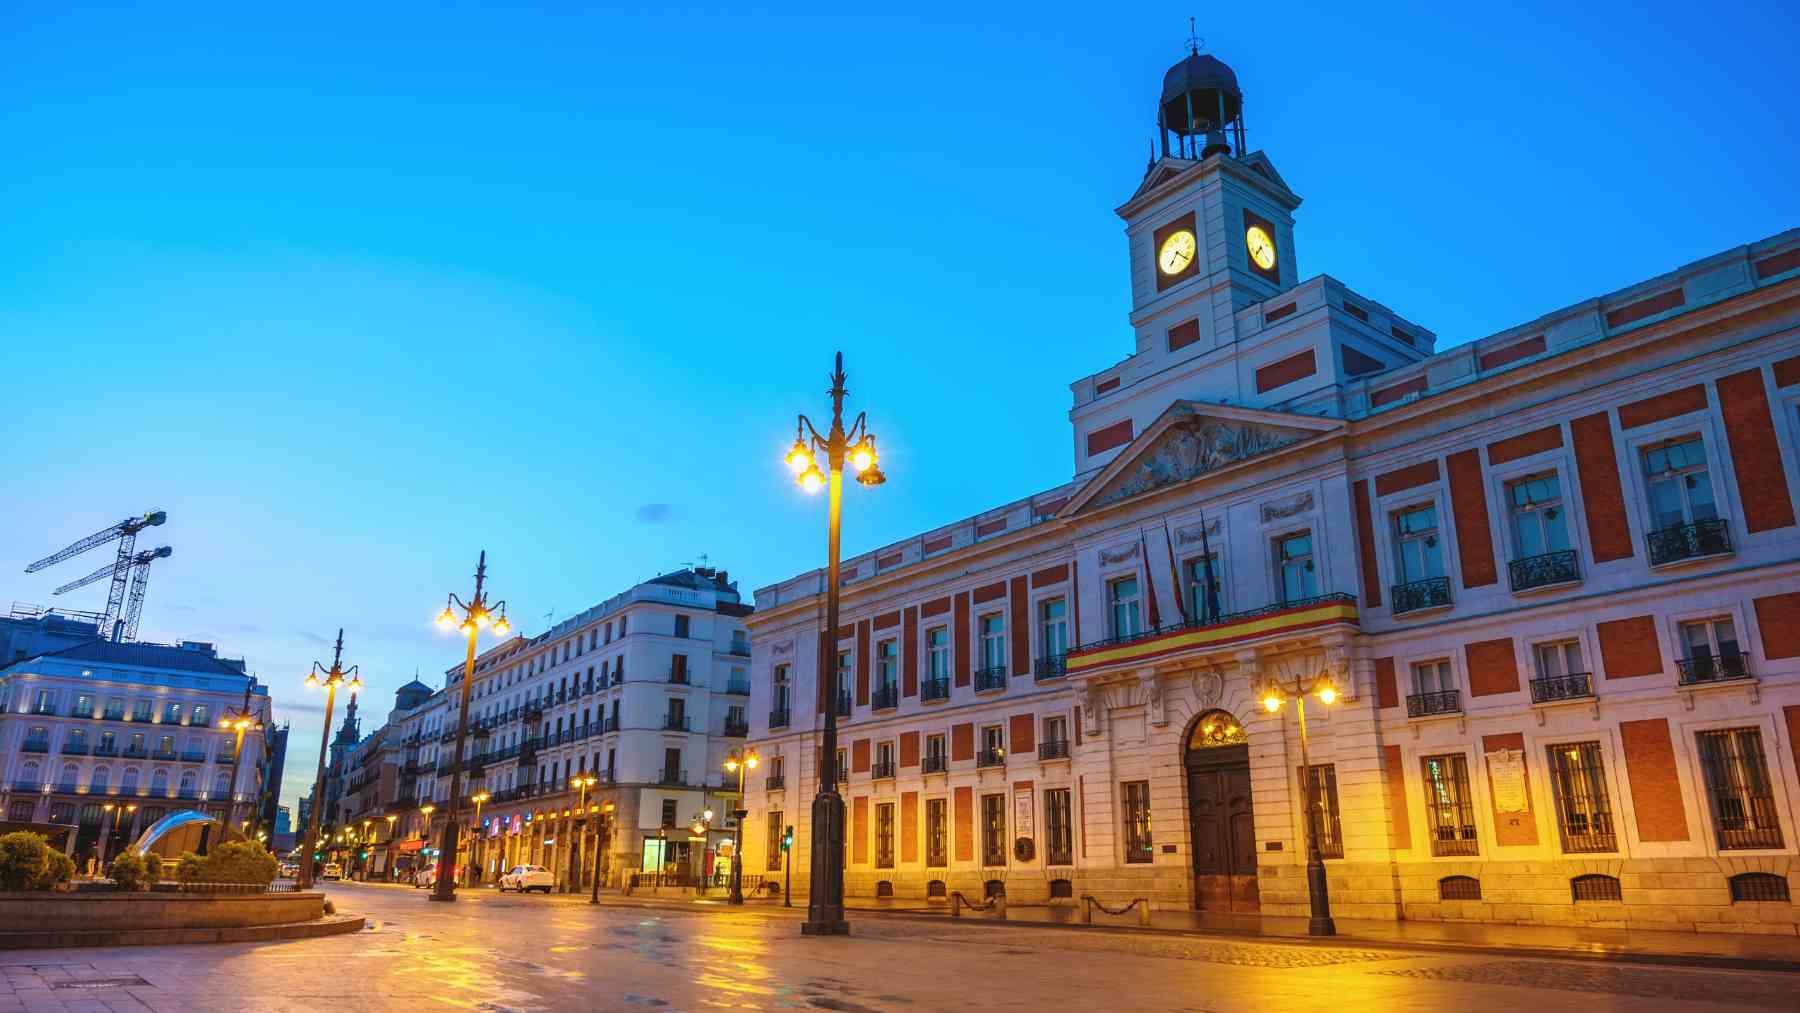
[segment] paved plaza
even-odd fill
[[[796,931],[800,912],[767,908],[693,911],[606,904],[594,909],[577,898],[470,894],[454,905],[429,904],[422,891],[344,884],[327,888],[342,910],[366,914],[370,927],[359,935],[289,943],[12,952],[0,956],[0,1010],[106,1013],[113,1011],[427,1011],[819,1009],[857,1013],[940,1010],[1168,1010],[1172,1011],[1425,1010],[1794,1009],[1800,975],[1679,968],[1206,937],[1004,926],[863,914],[848,939],[805,940]]]

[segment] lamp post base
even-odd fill
[[[453,902],[458,899],[456,894],[440,895],[435,892],[427,896],[427,900],[433,902]]]
[[[1332,936],[1336,935],[1334,920],[1328,916],[1323,918],[1309,918],[1308,933],[1315,936]]]
[[[839,919],[834,922],[829,920],[817,922],[810,921],[801,923],[801,931],[803,935],[812,936],[843,935],[850,935],[850,927],[847,921]]]

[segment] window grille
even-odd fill
[[[1576,877],[1570,880],[1573,902],[1591,901],[1622,901],[1621,882],[1615,877],[1598,874],[1589,874]]]
[[[1124,860],[1129,863],[1147,863],[1153,861],[1149,790],[1147,781],[1134,781],[1123,784],[1125,847]]]
[[[1791,899],[1789,881],[1784,877],[1768,873],[1744,873],[1729,878],[1732,902],[1785,902]]]
[[[1720,850],[1782,848],[1782,839],[1759,730],[1754,727],[1701,732],[1697,737],[1718,846]]]
[[[931,867],[944,867],[948,866],[947,847],[947,801],[941,798],[926,800],[926,866]]]
[[[1067,788],[1046,790],[1045,797],[1047,844],[1045,860],[1048,865],[1072,865],[1072,842],[1071,791]]]
[[[1617,850],[1616,836],[1604,774],[1599,742],[1548,746],[1552,786],[1563,850],[1568,853],[1612,852]]]
[[[1426,811],[1433,856],[1462,856],[1479,854],[1466,758],[1462,753],[1424,757],[1422,763],[1427,794]]]
[[[894,868],[895,863],[894,846],[895,827],[894,822],[894,804],[889,803],[876,805],[876,868]]]
[[[1314,815],[1318,844],[1323,858],[1343,858],[1344,851],[1334,764],[1324,764],[1302,769],[1301,774],[1306,787],[1308,804]]]
[[[927,885],[927,898],[943,898],[947,896],[947,890],[945,882],[941,880],[930,880]]]
[[[1477,901],[1482,899],[1480,880],[1467,876],[1448,876],[1439,880],[1440,900],[1468,900]]]
[[[1007,858],[1005,840],[1006,828],[1005,795],[983,795],[982,802],[983,847],[983,864],[989,866],[1005,866]]]
[[[1049,884],[1050,898],[1072,898],[1072,881],[1067,879],[1052,879]]]

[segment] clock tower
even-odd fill
[[[1190,43],[1190,53],[1166,72],[1157,111],[1158,148],[1136,193],[1117,211],[1126,223],[1133,283],[1131,319],[1140,355],[1160,346],[1165,352],[1197,354],[1233,340],[1232,319],[1238,311],[1294,287],[1293,212],[1301,203],[1262,152],[1245,153],[1244,100],[1234,72],[1227,64]]]

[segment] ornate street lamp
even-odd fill
[[[298,890],[309,890],[314,882],[314,853],[317,846],[321,812],[325,799],[325,781],[327,749],[331,738],[331,724],[336,690],[341,685],[346,686],[351,693],[360,693],[363,688],[356,665],[346,670],[342,666],[343,631],[340,627],[334,649],[334,661],[328,670],[315,661],[305,680],[307,688],[324,687],[327,693],[327,701],[313,800],[308,821],[309,825],[301,860]]]
[[[746,772],[760,764],[760,758],[754,750],[733,748],[724,762],[726,772],[735,772],[737,776],[738,803],[732,814],[735,823],[734,834],[734,849],[729,903],[735,905],[744,904],[741,877],[743,858],[743,821],[749,813],[744,804],[744,788]]]
[[[1307,852],[1307,884],[1310,907],[1309,935],[1335,936],[1335,925],[1330,913],[1326,873],[1318,838],[1318,805],[1314,802],[1312,789],[1313,773],[1309,760],[1305,707],[1307,694],[1315,694],[1323,705],[1329,706],[1335,703],[1339,694],[1331,671],[1327,669],[1316,676],[1283,680],[1271,674],[1263,677],[1262,702],[1268,713],[1278,714],[1287,698],[1295,701],[1301,751],[1302,786]]]
[[[859,483],[872,488],[885,482],[872,434],[868,431],[865,415],[859,414],[847,432],[843,424],[843,402],[848,390],[840,351],[831,378],[832,419],[828,433],[822,438],[806,415],[798,416],[796,440],[784,459],[800,486],[810,494],[828,488],[828,540],[826,641],[834,647],[840,607],[839,582],[843,466],[848,459]],[[837,697],[835,684],[825,698],[822,769],[811,812],[812,852],[808,917],[801,927],[805,935],[848,934],[849,927],[844,915],[843,894],[845,839],[844,801],[837,790]],[[829,672],[835,673],[834,650],[818,659],[817,676],[823,686]],[[828,475],[820,471],[817,456],[825,456]]]
[[[460,630],[466,637],[467,650],[459,701],[458,727],[455,742],[449,797],[446,804],[446,818],[434,888],[429,900],[443,902],[455,901],[455,870],[460,822],[457,818],[460,803],[461,779],[469,722],[472,683],[475,667],[477,636],[480,630],[491,625],[494,635],[503,637],[510,631],[505,601],[489,604],[485,592],[485,551],[481,551],[475,578],[475,588],[471,599],[465,603],[453,593],[449,594],[446,606],[437,619],[437,625],[443,630]]]
[[[474,874],[464,869],[465,879],[472,885],[481,872],[482,851],[484,844],[484,836],[481,832],[481,807],[492,797],[487,791],[481,791],[472,796],[470,801],[474,803],[475,809],[471,829],[474,839],[471,848],[471,864],[475,870]]]
[[[598,892],[603,872],[602,862],[608,842],[607,826],[614,808],[614,803],[610,801],[602,803],[601,810],[596,819],[592,890],[589,904],[598,904]]]

